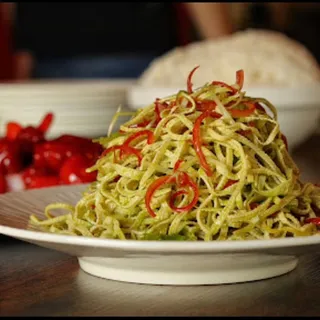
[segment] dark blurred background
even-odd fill
[[[61,16],[57,10],[50,12],[54,7],[54,3],[43,2],[39,3],[24,3],[24,11],[19,13],[17,8],[12,9],[17,4],[23,9],[23,3],[10,3],[0,2],[0,81],[8,81],[16,79],[17,63],[16,51],[17,35],[21,45],[32,32],[39,34],[29,43],[41,53],[42,46],[50,46],[51,40],[46,41],[45,34],[50,28],[51,14],[53,23],[58,24],[51,29],[62,28],[59,32],[62,37],[72,30],[74,39],[79,23],[86,20],[83,12],[87,12],[87,19],[94,21],[91,29],[84,26],[83,29],[91,30],[91,37],[88,31],[88,36],[82,46],[88,48],[88,52],[93,48],[90,43],[97,44],[93,41],[89,41],[93,34],[92,28],[96,28],[98,23],[108,22],[109,35],[120,33],[122,44],[130,44],[134,48],[153,45],[159,44],[159,50],[146,55],[140,67],[141,70],[149,61],[175,46],[188,44],[193,41],[209,38],[199,32],[199,26],[195,26],[192,10],[188,12],[183,6],[183,3],[169,3],[174,9],[171,16],[159,15],[158,9],[163,10],[166,4],[154,3],[127,3],[128,9],[123,11],[120,19],[113,17],[111,11],[109,18],[99,17],[97,3],[91,2],[86,3],[86,10],[83,3],[57,3],[58,10],[69,11]],[[229,19],[233,26],[233,32],[250,28],[261,28],[279,31],[300,42],[308,48],[318,61],[320,61],[320,47],[317,33],[320,23],[320,5],[315,2],[267,2],[245,3],[239,2],[237,3],[226,3]],[[82,5],[82,15],[72,14],[72,8],[78,8]],[[155,31],[162,29],[162,36],[167,34],[166,43],[161,44],[161,34]],[[130,19],[133,27],[122,28],[125,31],[119,31]],[[139,38],[132,37],[133,31],[139,31]],[[38,38],[43,31],[43,41],[33,40]],[[58,53],[63,49],[61,44],[60,48],[54,47]],[[28,57],[23,56],[26,62],[24,64],[28,65]],[[139,23],[134,22],[134,12]],[[67,30],[63,33],[63,26],[68,26]],[[174,22],[169,26],[166,19]],[[147,35],[148,29],[154,37]],[[140,60],[136,60],[131,65],[137,64]],[[69,41],[65,40],[65,46],[67,47]],[[111,41],[108,50],[113,46]],[[108,43],[112,37],[104,41]],[[119,3],[113,3],[114,7]],[[24,31],[30,27],[30,31]],[[82,35],[78,34],[81,40]],[[15,17],[16,21],[12,23]],[[55,68],[55,64],[51,65]]]

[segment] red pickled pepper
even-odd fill
[[[196,106],[198,111],[206,112],[207,111],[213,111],[215,110],[217,105],[216,104],[214,101],[208,100],[200,100],[196,101]]]
[[[216,119],[221,117],[221,115],[215,112],[208,111],[203,113],[196,119],[193,130],[193,141],[196,153],[198,157],[200,163],[203,168],[208,176],[212,176],[213,173],[211,168],[207,162],[205,157],[201,148],[202,143],[201,136],[201,132],[200,130],[202,121],[206,118],[213,117],[211,118],[216,118]]]
[[[132,128],[142,128],[147,126],[151,121],[149,120],[143,120],[142,122],[137,124],[133,124],[128,127]]]
[[[47,113],[37,127],[31,126],[24,127],[16,122],[9,122],[7,125],[6,137],[0,140],[0,167],[4,174],[19,173],[26,188],[37,188],[60,184],[59,172],[65,160],[73,155],[80,154],[90,162],[95,161],[102,151],[102,146],[93,142],[89,139],[70,135],[64,135],[52,141],[46,141],[45,134],[49,129],[52,124],[54,117],[53,113]],[[76,168],[79,168],[81,161],[78,161]],[[94,181],[93,174],[89,180]],[[83,182],[88,182],[85,176]],[[85,166],[80,170],[85,171]],[[83,166],[86,161],[82,161]]]
[[[94,181],[96,179],[97,173],[96,171],[90,172],[86,172],[86,169],[92,166],[95,162],[80,154],[77,154],[67,159],[63,164],[59,172],[59,176],[62,183],[67,184],[71,184],[86,183]]]
[[[53,113],[47,113],[42,121],[38,127],[38,130],[42,131],[42,132],[46,133],[52,124],[54,117]]]
[[[239,91],[240,90],[243,88],[244,80],[244,71],[242,70],[238,70],[236,73],[236,82],[239,87]]]
[[[12,141],[16,139],[18,135],[22,128],[22,127],[19,123],[13,122],[8,122],[6,128],[6,136],[8,140]]]

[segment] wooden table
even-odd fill
[[[302,257],[297,268],[289,274],[266,280],[240,284],[212,286],[192,286],[188,287],[156,286],[133,284],[100,279],[89,275],[80,270],[76,258],[57,252],[7,238],[2,237],[0,241],[0,316],[10,315],[27,316],[108,316],[112,315],[121,316],[222,316],[320,316],[320,251],[313,254]],[[302,170],[304,180],[315,182],[320,179],[320,135],[311,138],[294,153],[294,158]]]

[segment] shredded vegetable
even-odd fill
[[[320,188],[316,185],[301,182],[299,170],[288,152],[286,139],[280,130],[275,107],[265,99],[246,96],[243,90],[244,74],[242,70],[237,72],[235,85],[229,85],[219,81],[214,81],[194,90],[192,86],[192,76],[198,67],[190,73],[187,82],[187,90],[181,90],[177,94],[161,99],[156,99],[154,103],[136,112],[131,119],[120,127],[120,131],[98,140],[105,149],[96,163],[87,172],[97,171],[97,181],[91,184],[75,207],[62,203],[51,204],[45,208],[46,220],[40,220],[34,214],[30,218],[31,224],[45,231],[61,234],[128,240],[187,240],[198,241],[266,239],[302,236],[319,235]],[[55,209],[65,209],[67,214],[56,216],[52,215]]]

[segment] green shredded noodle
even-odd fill
[[[196,241],[265,239],[315,235],[319,234],[317,226],[311,223],[306,223],[306,219],[318,217],[316,213],[320,206],[320,188],[310,183],[303,184],[299,179],[299,171],[287,150],[277,120],[276,108],[267,99],[247,97],[242,89],[232,95],[228,94],[229,88],[217,85],[207,84],[191,93],[182,90],[175,95],[159,100],[162,103],[174,103],[172,107],[161,110],[161,120],[156,123],[155,103],[135,112],[130,120],[121,126],[118,132],[96,140],[106,148],[121,145],[132,134],[146,129],[153,132],[155,142],[148,144],[146,135],[131,144],[142,152],[142,160],[140,166],[137,157],[130,155],[120,160],[112,151],[100,158],[93,167],[89,168],[89,172],[97,170],[97,181],[92,183],[75,207],[61,203],[49,204],[45,210],[46,220],[40,220],[32,214],[30,223],[44,231],[62,234],[126,240],[189,240]],[[168,203],[175,187],[169,184],[163,186],[154,193],[151,204],[156,216],[151,216],[146,207],[146,193],[151,184],[160,177],[174,174],[174,167],[178,160],[183,160],[178,170],[186,173],[198,185],[199,197],[195,206],[186,212],[175,212]],[[196,101],[214,101],[217,107],[215,111],[223,116],[219,119],[207,118],[201,123],[202,151],[213,172],[212,176],[207,175],[199,160],[193,141],[193,130],[196,119],[203,113],[197,109]],[[233,102],[233,108],[241,109],[244,102],[258,103],[266,108],[268,112],[258,109],[248,116],[234,118],[226,106]],[[194,194],[190,192],[176,198],[175,207],[187,206],[192,200]],[[64,209],[67,213],[55,217],[51,212],[56,209]],[[122,114],[119,109],[112,123]],[[226,184],[231,180],[236,182],[230,185]],[[139,127],[142,122],[146,123],[143,128]],[[250,132],[244,136],[243,131]]]

